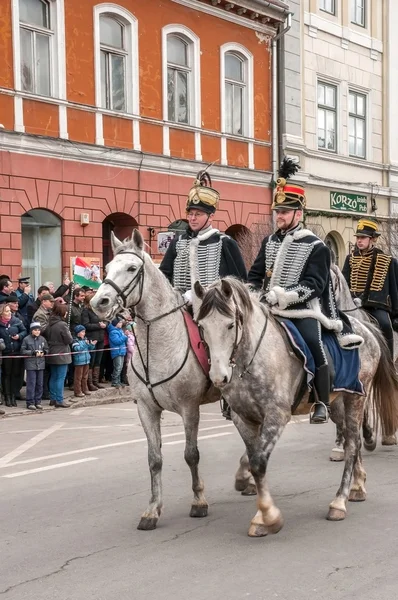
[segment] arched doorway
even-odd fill
[[[62,280],[61,234],[61,219],[51,212],[44,209],[32,209],[21,216],[22,242],[22,274],[31,278],[32,288],[35,290],[46,281],[50,281],[54,282],[56,289]]]
[[[111,261],[113,257],[110,240],[111,234],[112,231],[119,240],[123,240],[131,236],[133,229],[138,227],[137,221],[132,217],[124,213],[114,213],[106,217],[103,223],[103,266],[104,266]]]
[[[328,246],[331,251],[335,262],[341,269],[343,260],[345,259],[345,249],[344,242],[341,235],[337,231],[333,231],[328,233],[324,240],[326,245]]]
[[[237,241],[239,245],[240,240],[241,240],[247,237],[251,237],[251,233],[249,229],[245,226],[240,224],[236,224],[232,225],[228,228],[227,229],[225,233]]]

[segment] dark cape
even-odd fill
[[[207,286],[220,277],[234,276],[244,281],[247,279],[247,272],[238,246],[234,239],[210,227],[203,231],[196,233],[189,229],[186,233],[178,235],[174,238],[168,248],[159,268],[173,286],[183,292],[191,288],[190,261],[190,246],[193,239],[198,239],[198,269],[200,277],[200,282],[203,286]]]

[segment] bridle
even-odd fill
[[[154,388],[171,380],[182,370],[186,363],[189,355],[190,346],[189,337],[188,340],[187,349],[182,363],[178,369],[170,376],[162,380],[155,383],[151,383],[149,369],[150,325],[185,307],[187,303],[183,303],[164,313],[149,320],[143,318],[134,310],[134,316],[142,321],[146,328],[146,363],[144,360],[136,333],[135,335],[135,343],[141,362],[145,377],[141,376],[135,368],[133,364],[133,359],[131,358],[130,363],[133,371],[140,381],[145,384],[154,402],[159,408],[163,410],[156,398],[153,391]],[[139,304],[142,298],[145,274],[145,258],[137,253],[132,251],[122,251],[117,254],[130,254],[139,258],[142,262],[136,275],[124,289],[121,289],[115,282],[108,278],[104,279],[103,284],[109,284],[116,292],[118,297],[122,300],[124,308],[128,309],[133,308]],[[139,284],[139,299],[133,304],[127,307],[127,301],[128,297],[131,293]]]
[[[126,254],[130,254],[135,256],[139,258],[142,262],[142,263],[138,270],[137,274],[129,283],[123,290],[113,281],[108,278],[103,279],[103,284],[108,284],[116,291],[117,295],[122,301],[124,308],[128,308],[127,303],[127,298],[135,288],[139,285],[139,298],[137,302],[133,306],[139,304],[142,298],[143,289],[145,273],[144,264],[145,266],[145,258],[137,253],[132,251],[121,251],[116,255]]]

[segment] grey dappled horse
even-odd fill
[[[357,307],[353,301],[349,287],[346,280],[338,266],[333,262],[330,269],[332,285],[335,295],[337,305],[340,310],[357,319],[370,328],[378,327],[377,322],[371,318],[365,310]],[[377,441],[377,413],[372,427],[370,416],[372,415],[371,397],[365,407],[363,426],[364,447],[369,451],[373,451],[376,447]],[[332,451],[330,457],[331,461],[342,461],[344,458],[343,443],[343,431],[337,426],[335,446]],[[395,432],[389,432],[383,431],[382,436],[382,445],[393,445],[397,444],[397,440]],[[395,366],[397,366],[398,352],[398,334],[394,330],[394,360]],[[398,403],[398,396],[396,399]]]
[[[137,344],[133,359],[133,367],[128,369],[131,394],[137,403],[139,416],[148,441],[148,458],[151,477],[152,494],[149,505],[141,518],[138,528],[148,530],[155,528],[162,509],[162,490],[161,417],[163,409],[179,414],[182,418],[186,436],[185,459],[191,471],[192,479],[193,499],[190,516],[203,517],[207,515],[208,505],[204,493],[204,486],[198,471],[199,455],[197,444],[200,405],[219,400],[220,394],[205,375],[191,349],[181,309],[183,302],[181,295],[176,292],[143,249],[144,242],[140,233],[135,229],[131,239],[122,243],[112,234],[111,239],[114,257],[107,267],[107,275],[91,302],[92,307],[101,318],[109,320],[121,309],[134,308],[136,325],[135,330]]]
[[[257,512],[251,522],[248,535],[256,537],[278,532],[284,526],[281,512],[275,505],[268,489],[266,478],[266,471],[270,455],[285,426],[291,418],[292,401],[302,381],[303,373],[302,363],[292,354],[279,326],[266,307],[259,300],[257,294],[250,292],[246,286],[233,278],[227,277],[203,289],[199,282],[194,283],[195,293],[200,302],[199,309],[195,314],[209,349],[211,364],[210,377],[233,409],[233,420],[246,446],[251,474],[254,478],[257,490]],[[360,431],[366,397],[356,394],[340,393],[331,405],[331,414],[333,421],[343,428],[345,443],[345,464],[341,483],[336,495],[329,507],[327,519],[335,521],[344,519],[346,515],[346,500],[363,501],[366,497],[365,482],[366,474],[362,465]],[[372,390],[382,423],[390,429],[397,426],[398,414],[394,396],[397,386],[387,348],[376,329],[371,331],[358,321],[352,318],[353,331],[364,338],[365,342],[360,348],[361,368],[360,377],[366,391]]]

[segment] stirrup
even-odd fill
[[[314,402],[311,407],[309,413],[310,420],[310,424],[319,424],[328,423],[329,419],[330,411],[330,407],[324,403],[320,401],[316,402]],[[314,416],[315,410],[317,404],[321,405],[325,408],[326,414],[326,419],[322,421],[314,420]]]

